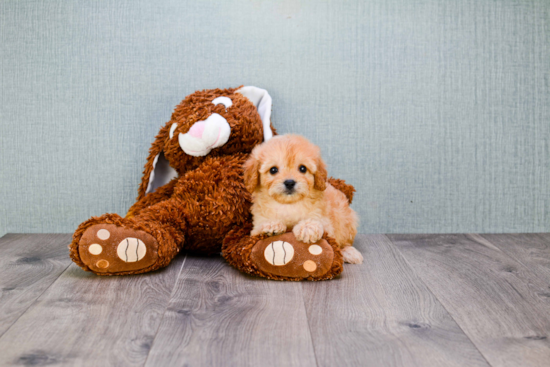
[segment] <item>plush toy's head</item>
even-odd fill
[[[206,156],[219,156],[242,152],[249,153],[257,145],[273,137],[273,131],[270,124],[272,101],[266,90],[254,87],[242,87],[230,89],[219,89],[198,91],[186,97],[176,108],[170,120],[160,131],[152,145],[144,173],[144,177],[140,187],[138,199],[167,183],[179,174],[196,167],[203,162]]]

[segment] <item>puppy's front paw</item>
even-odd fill
[[[300,221],[293,229],[293,232],[297,240],[306,243],[313,243],[317,242],[322,238],[324,231],[323,225],[319,222],[315,220],[308,219]]]
[[[286,232],[286,227],[282,222],[276,221],[273,221],[269,222],[263,223],[257,231],[253,231],[252,235],[261,234],[259,233],[270,235],[268,236],[273,236],[281,234]]]
[[[343,256],[344,262],[354,264],[361,264],[363,261],[363,257],[361,253],[358,250],[351,246],[347,246],[342,249],[341,250]]]

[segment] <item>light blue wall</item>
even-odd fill
[[[0,2],[0,235],[6,232],[72,232],[81,221],[104,212],[124,213],[134,200],[148,148],[160,126],[168,120],[174,106],[195,89],[255,85],[268,89],[274,99],[273,120],[279,131],[301,133],[321,146],[332,175],[348,180],[359,189],[354,206],[362,220],[361,232],[517,232],[550,231],[550,1],[429,0],[325,1],[183,1],[179,0],[47,1],[4,0]]]

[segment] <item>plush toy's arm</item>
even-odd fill
[[[351,185],[347,184],[344,180],[331,177],[327,180],[332,186],[344,193],[348,200],[351,205],[353,197],[354,196],[355,188]]]
[[[172,195],[176,184],[179,178],[174,178],[167,184],[161,187],[157,188],[154,192],[147,194],[140,200],[131,206],[127,213],[126,218],[131,218],[138,214],[141,210],[145,208],[165,200],[169,199]]]

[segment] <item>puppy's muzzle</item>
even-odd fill
[[[196,122],[186,134],[179,133],[178,140],[180,146],[185,153],[192,156],[205,156],[213,149],[224,145],[228,140],[231,132],[231,128],[226,119],[217,113],[214,113],[205,120]]]

